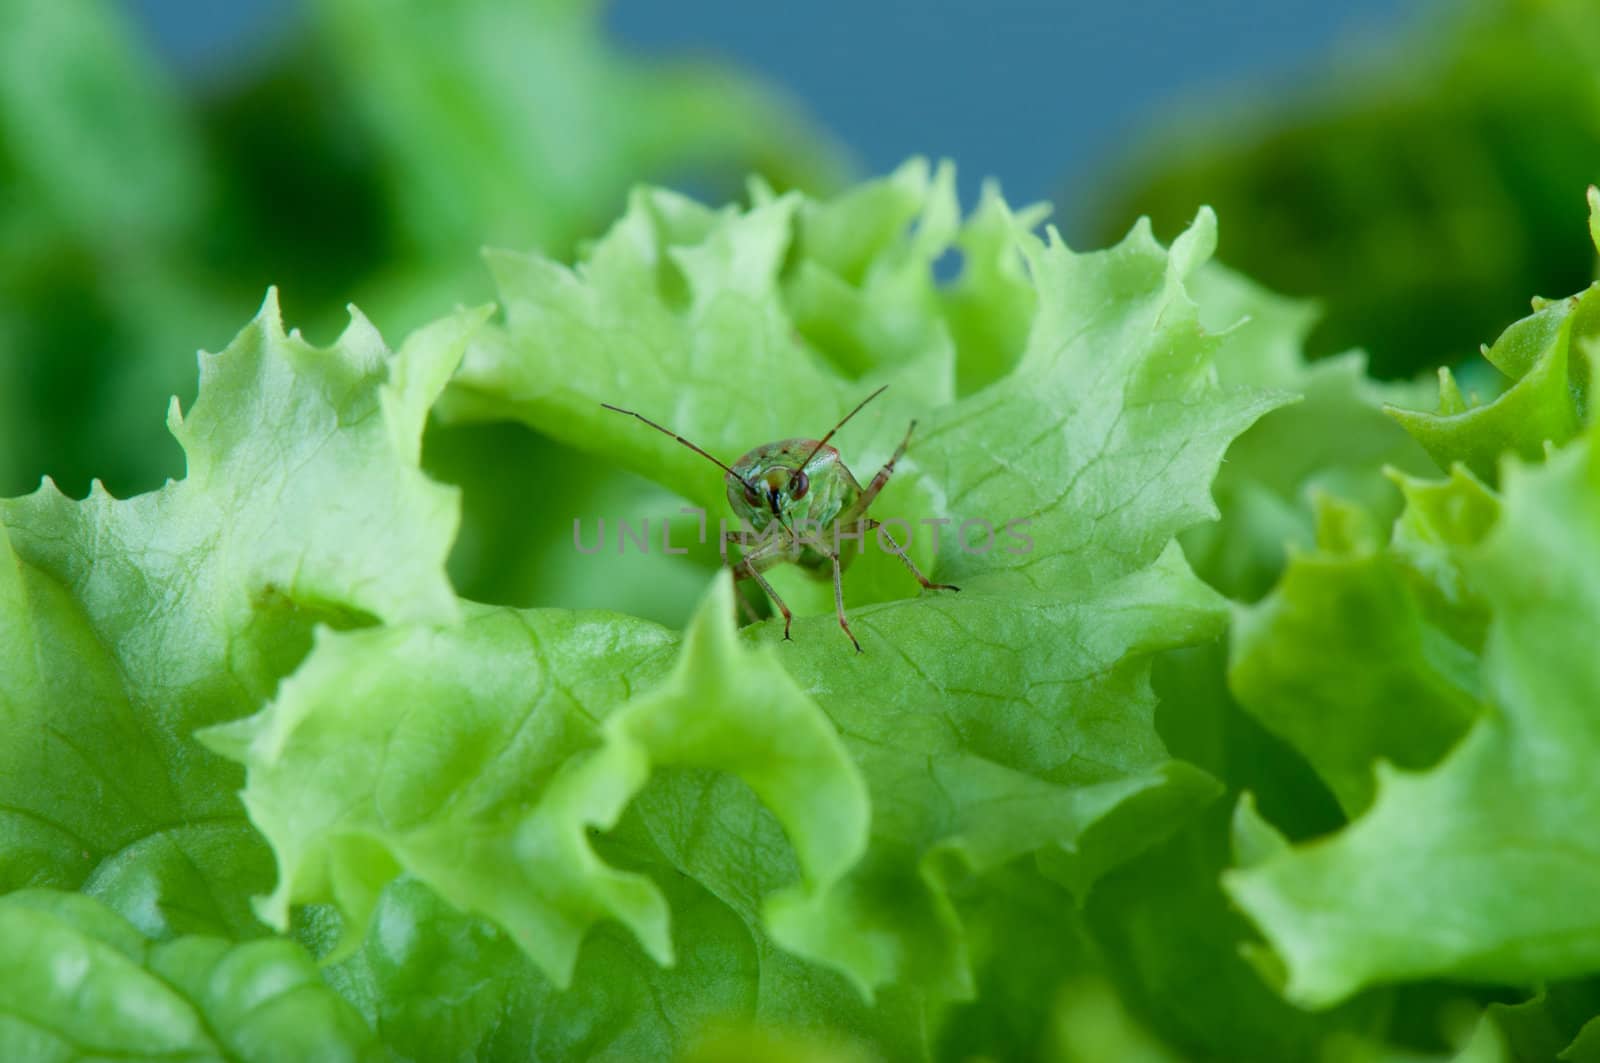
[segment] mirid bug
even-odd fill
[[[719,545],[725,560],[729,541],[747,550],[737,563],[730,563],[736,581],[754,580],[785,618],[784,639],[791,639],[792,612],[763,575],[767,569],[791,562],[822,579],[832,572],[837,620],[859,654],[861,646],[849,627],[843,602],[842,573],[859,550],[847,552],[840,547],[840,529],[854,528],[856,537],[879,526],[866,514],[905,453],[917,423],[913,420],[894,454],[863,489],[829,440],[856,414],[886,389],[879,387],[818,440],[795,438],[757,446],[730,466],[683,437],[636,412],[602,403],[603,408],[638,419],[709,460],[724,471],[727,497],[732,510],[750,530],[727,531]],[[891,535],[878,537],[902,561],[923,588],[957,591],[958,587],[930,582]]]

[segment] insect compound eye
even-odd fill
[[[809,479],[803,470],[795,473],[790,482],[789,493],[791,498],[797,500],[802,499],[806,494],[809,488]]]
[[[744,487],[744,496],[747,503],[753,506],[759,506],[762,500],[760,494],[752,487],[747,484]]]

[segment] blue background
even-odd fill
[[[1115,3],[1014,0],[962,3],[951,0],[815,0],[803,5],[755,5],[746,0],[617,0],[608,7],[607,23],[623,46],[645,53],[714,56],[739,62],[792,94],[845,143],[865,172],[884,172],[912,154],[954,158],[960,165],[964,198],[970,199],[981,176],[997,176],[1013,203],[1057,198],[1083,182],[1141,131],[1208,100],[1247,89],[1253,94],[1293,92],[1309,82],[1340,52],[1392,31],[1408,8],[1401,0],[1210,0],[1119,0]],[[200,82],[227,78],[284,39],[298,8],[292,0],[231,0],[225,3],[126,0],[166,57]]]

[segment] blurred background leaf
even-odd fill
[[[1142,213],[1152,215],[1159,233],[1176,232],[1201,202],[1212,205],[1226,224],[1219,258],[1277,291],[1324,300],[1327,314],[1309,341],[1313,357],[1363,347],[1378,377],[1395,378],[1465,358],[1526,311],[1526,292],[1555,295],[1581,289],[1593,274],[1594,254],[1581,227],[1583,187],[1600,179],[1600,7],[1588,0],[1473,0],[1439,9],[1385,45],[1346,55],[1338,66],[1312,70],[1299,87],[1287,92],[1190,101],[1104,175],[1096,194],[1080,201],[1075,221],[1095,244],[1111,239]]]
[[[269,54],[207,87],[186,92],[147,47],[120,4],[104,0],[0,0],[0,291],[0,496],[22,493],[48,473],[69,493],[82,495],[93,475],[119,495],[144,490],[182,472],[179,451],[165,435],[160,414],[169,396],[192,397],[195,348],[221,346],[271,283],[282,283],[290,317],[331,333],[354,298],[393,336],[489,289],[477,252],[487,242],[565,256],[621,210],[628,187],[642,180],[687,182],[726,198],[754,171],[778,187],[827,189],[845,172],[840,151],[782,95],[723,63],[637,60],[619,52],[600,29],[598,5],[567,0],[379,3],[375,0],[314,0],[300,20],[285,19]]]

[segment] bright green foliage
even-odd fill
[[[6,959],[0,973],[6,1005],[0,1017],[0,1055],[9,1060],[50,1063],[89,1059],[261,1063],[315,1059],[337,1063],[381,1060],[381,1050],[359,1014],[326,984],[309,956],[291,942],[279,939],[234,944],[217,937],[188,936],[153,943],[131,925],[87,896],[44,890],[23,890],[0,897],[0,939],[6,942]]]
[[[885,180],[870,182],[827,202],[804,202],[799,209],[794,236],[798,258],[784,277],[783,294],[788,313],[804,338],[850,376],[907,362],[936,349],[939,365],[947,355],[955,357],[958,394],[967,394],[1005,375],[1021,356],[1038,299],[1013,233],[1033,229],[1049,213],[1045,204],[1024,208],[1014,217],[995,184],[986,182],[976,212],[963,223],[956,198],[954,168],[946,162],[931,174],[923,160],[913,160]],[[962,274],[952,285],[934,285],[931,267],[946,253],[962,255]]]
[[[960,599],[857,610],[856,626],[870,655],[847,686],[835,679],[837,634],[831,620],[801,621],[784,659],[805,685],[824,682],[836,696],[821,703],[850,736],[859,730],[888,787],[874,792],[875,821],[913,854],[952,847],[979,866],[1042,844],[1068,805],[1026,778],[1107,785],[1057,729],[1064,703],[1047,700],[1008,720],[1003,700],[1067,680],[1077,705],[1142,682],[1136,671],[1091,677],[1126,654],[1206,631],[1209,606],[1167,545],[1176,531],[1207,513],[1204,469],[1232,436],[1265,408],[1261,400],[1217,390],[1206,363],[1215,341],[1202,335],[1181,285],[1209,252],[1212,222],[1205,216],[1168,257],[1140,230],[1113,253],[1079,256],[1015,232],[1038,290],[1039,311],[1016,369],[993,387],[952,405],[948,349],[936,345],[884,373],[896,386],[841,437],[849,453],[885,454],[911,412],[923,418],[904,476],[922,489],[898,495],[953,519],[1029,520],[1034,552],[965,554],[950,533],[942,537],[936,575],[963,585]],[[628,215],[575,272],[535,258],[497,258],[509,328],[474,348],[460,378],[464,409],[514,413],[544,431],[605,449],[720,514],[721,476],[703,460],[652,432],[620,431],[599,402],[624,400],[716,453],[735,456],[754,442],[806,432],[882,376],[851,382],[787,325],[780,272],[792,224],[812,257],[863,276],[913,250],[930,261],[940,245],[923,240],[929,215],[908,235],[843,224],[790,198],[763,201],[746,214],[714,214],[674,197],[643,192]],[[950,933],[935,892],[923,917],[903,901],[882,918],[923,922],[905,935],[933,942]],[[965,991],[959,945],[915,966],[947,992]],[[1005,791],[1016,803],[1000,822],[962,824],[961,804]],[[930,779],[929,804],[917,798],[911,766],[938,752],[966,782]],[[1089,843],[1060,873],[1085,886],[1102,858]],[[890,978],[896,960],[850,960],[867,985]],[[1084,670],[1062,674],[1054,645],[1076,645]],[[871,213],[876,197],[870,188],[831,208]],[[921,722],[933,696],[957,734]],[[976,751],[1009,769],[997,774],[960,748],[976,739]],[[1001,680],[1009,694],[968,684],[977,673]],[[1206,422],[1173,414],[1198,402],[1210,405]],[[1021,814],[1024,796],[1040,810],[1038,827]],[[1119,770],[1160,763],[1141,752]],[[981,663],[998,651],[1004,667]]]
[[[1231,893],[1261,925],[1288,965],[1287,993],[1299,1001],[1322,1005],[1374,981],[1434,975],[1518,981],[1582,974],[1600,964],[1600,931],[1583,899],[1599,886],[1600,856],[1586,843],[1587,825],[1600,816],[1600,795],[1589,767],[1597,753],[1592,707],[1600,697],[1600,667],[1586,635],[1600,619],[1600,592],[1592,559],[1600,548],[1600,472],[1591,435],[1555,455],[1543,468],[1508,465],[1502,518],[1468,568],[1492,612],[1481,669],[1490,707],[1457,748],[1432,771],[1413,775],[1382,766],[1372,811],[1330,841],[1280,856],[1228,877]]]
[[[882,461],[903,432],[909,409],[923,412],[951,399],[954,351],[946,343],[912,350],[895,365],[858,380],[829,361],[834,351],[806,344],[783,301],[780,272],[800,213],[801,198],[764,196],[751,211],[714,211],[670,192],[642,188],[633,195],[627,215],[572,269],[542,256],[495,252],[489,257],[507,319],[504,329],[492,329],[473,347],[452,390],[456,411],[471,416],[513,416],[564,442],[605,454],[706,508],[713,517],[727,512],[720,473],[702,458],[636,424],[627,429],[600,402],[637,408],[729,462],[757,444],[800,434],[815,437],[887,377],[895,386],[851,425],[855,441],[870,432]],[[855,225],[833,224],[812,235],[814,244],[829,234],[852,245],[861,238]],[[867,246],[871,253],[899,252],[900,231],[892,229]],[[879,205],[858,191],[853,200],[868,217]],[[937,246],[928,248],[920,264],[925,275]],[[830,256],[812,252],[822,263],[845,256],[844,249]],[[859,319],[846,323],[853,331],[870,327]],[[918,333],[931,331],[912,315]]]
[[[613,889],[610,905],[649,909],[659,933],[665,918],[647,885],[622,877],[580,884],[585,865],[579,856],[567,882],[553,881],[536,860],[515,860],[515,839],[562,764],[595,741],[594,721],[638,683],[638,666],[662,648],[667,633],[645,623],[625,625],[579,614],[518,614],[486,609],[469,614],[462,626],[443,630],[390,628],[326,636],[267,713],[206,733],[206,743],[252,765],[245,801],[253,819],[279,851],[279,886],[262,910],[268,920],[286,929],[290,901],[338,902],[359,941],[383,886],[404,869],[432,883],[455,905],[494,917],[555,977],[566,979],[583,929],[607,911],[606,900],[582,897],[583,887]]]
[[[640,950],[623,928],[602,923],[587,939],[569,989],[557,990],[507,935],[493,924],[461,913],[420,882],[403,876],[382,893],[371,930],[358,953],[328,969],[328,979],[361,1009],[395,1058],[410,1060],[640,1059],[657,1057],[685,1031],[696,1029],[747,1006],[752,987],[771,984],[750,948],[751,937],[727,908],[683,879],[668,888],[679,938],[687,945],[673,968],[664,968]]]
[[[884,515],[1030,520],[1033,551],[966,552],[946,533],[931,563],[964,586],[959,596],[913,600],[904,575],[852,611],[866,654],[849,656],[832,617],[800,617],[790,644],[769,624],[738,639],[726,576],[680,642],[658,627],[603,614],[470,609],[459,628],[397,626],[325,636],[265,713],[206,735],[250,770],[244,801],[279,856],[280,886],[262,912],[282,926],[294,901],[332,901],[347,918],[342,970],[409,1053],[509,1045],[591,1031],[492,1031],[481,1018],[438,1031],[382,988],[427,972],[394,955],[383,925],[432,895],[488,921],[430,945],[450,968],[479,969],[481,948],[519,948],[537,970],[481,1006],[524,1013],[559,983],[615,1035],[660,1055],[682,1041],[677,1019],[641,1029],[595,998],[592,969],[627,961],[625,981],[692,1012],[719,1000],[730,1015],[805,1026],[822,1015],[902,1054],[920,1055],[945,1002],[973,994],[972,935],[962,912],[976,883],[1021,857],[1035,854],[1061,904],[1180,823],[1215,784],[1167,756],[1151,724],[1150,655],[1217,634],[1226,618],[1219,599],[1190,574],[1172,537],[1209,512],[1208,483],[1223,449],[1276,399],[1219,386],[1210,365],[1219,341],[1204,331],[1184,287],[1215,239],[1208,214],[1167,253],[1141,229],[1114,251],[1082,255],[1010,228],[1015,269],[986,268],[964,283],[969,308],[990,283],[1003,303],[1026,276],[1038,308],[1022,350],[991,386],[960,400],[941,299],[895,301],[913,277],[931,294],[930,264],[956,230],[938,206],[949,182],[917,167],[827,206],[759,193],[751,210],[714,212],[664,192],[640,191],[629,214],[575,271],[533,256],[495,256],[508,321],[475,339],[456,389],[457,413],[516,415],[555,437],[600,450],[723,513],[721,474],[702,459],[598,405],[622,400],[727,457],[782,435],[818,430],[877,379],[894,383],[882,407],[840,436],[849,453],[886,455],[912,414],[924,421]],[[821,291],[829,274],[874,312],[847,317],[834,346],[819,350],[789,315],[797,276]],[[846,371],[848,339],[878,331],[901,342],[860,380]],[[910,232],[861,224],[910,189],[926,196]],[[732,960],[770,987],[751,1000]],[[991,204],[976,225],[990,229],[1010,216]],[[890,331],[895,305],[922,308]],[[731,957],[706,968],[706,948]]]
[[[1316,553],[1292,557],[1282,580],[1265,601],[1238,614],[1233,629],[1229,683],[1242,705],[1304,755],[1350,814],[1364,809],[1371,800],[1373,762],[1380,757],[1406,769],[1430,767],[1479,715],[1476,645],[1457,642],[1462,624],[1447,608],[1435,605],[1414,585],[1424,577],[1378,546],[1378,532],[1363,511],[1325,498],[1319,507],[1320,539]],[[1484,488],[1463,476],[1456,504],[1472,505]]]
[[[1107,969],[1116,976],[1124,999],[1150,1019],[1153,1028],[1202,1058],[1315,1059],[1331,1039],[1349,1036],[1382,1038],[1385,1017],[1399,1007],[1394,993],[1371,993],[1324,1013],[1308,1013],[1283,1000],[1241,953],[1240,943],[1249,938],[1249,926],[1223,893],[1217,875],[1230,864],[1244,861],[1239,815],[1233,815],[1232,854],[1229,845],[1230,808],[1218,801],[1179,834],[1109,875],[1086,909],[1092,931],[1101,945]],[[1287,844],[1266,825],[1253,842],[1258,848]],[[1247,794],[1240,809],[1254,809]]]
[[[827,202],[801,201],[793,219],[794,261],[780,287],[786,310],[803,340],[851,377],[909,362],[936,350],[938,364],[954,359],[954,344],[939,316],[939,292],[931,282],[930,266],[951,244],[961,225],[953,167],[945,162],[932,175],[923,160],[913,160],[888,178],[860,185]]]
[[[475,416],[514,416],[553,436],[609,454],[719,515],[726,512],[720,475],[699,456],[648,430],[620,431],[600,402],[622,403],[656,418],[727,461],[760,442],[818,433],[881,381],[891,390],[840,436],[847,462],[865,474],[893,448],[911,416],[922,420],[903,479],[924,481],[922,499],[896,502],[907,520],[930,514],[942,492],[942,517],[986,519],[998,528],[1010,520],[1033,520],[1029,535],[1055,539],[1031,554],[1005,552],[1006,539],[976,567],[1024,573],[1033,585],[1129,570],[1131,557],[1147,564],[1174,532],[1211,512],[1205,482],[1187,474],[1268,407],[1258,399],[1229,399],[1208,377],[1216,339],[1203,336],[1181,283],[1211,254],[1214,224],[1206,214],[1175,246],[1171,264],[1143,228],[1114,252],[1083,257],[1011,229],[1011,259],[1027,262],[1042,299],[1014,371],[994,386],[951,406],[957,372],[941,325],[909,318],[892,337],[905,351],[859,378],[839,368],[849,357],[798,334],[788,315],[782,281],[833,265],[855,275],[878,276],[912,254],[921,264],[920,284],[932,290],[931,265],[954,233],[942,201],[949,182],[916,180],[922,168],[915,164],[888,182],[921,188],[927,200],[910,233],[869,224],[882,207],[872,185],[818,211],[794,197],[761,197],[749,212],[711,211],[665,192],[638,192],[626,217],[572,270],[536,256],[492,256],[508,324],[473,346],[455,389],[458,412]],[[1001,306],[1014,300],[1014,273],[986,268],[964,282],[968,302],[988,296]],[[1222,406],[1216,419],[1172,417],[1173,407],[1211,391]],[[957,576],[968,568],[951,526],[941,538],[941,554]],[[993,206],[970,222],[969,232],[989,232],[999,222]],[[1131,492],[1130,506],[1115,505],[1116,481],[1153,487]],[[1146,435],[1173,443],[1166,451],[1132,445]],[[807,258],[785,265],[792,238]],[[1156,482],[1179,484],[1177,494],[1161,495]]]
[[[720,578],[686,634],[680,658],[669,677],[609,718],[604,729],[605,747],[565,776],[518,842],[535,859],[583,844],[583,829],[590,825],[609,826],[643,785],[652,766],[722,771],[739,778],[774,816],[792,847],[802,887],[762,898],[767,917],[779,942],[803,952],[809,934],[827,934],[825,906],[830,891],[861,857],[867,842],[869,814],[866,787],[831,722],[784,670],[772,646],[743,651],[734,633],[731,581]],[[634,929],[660,960],[668,957],[664,928],[614,912]],[[610,871],[592,866],[573,892],[582,897],[604,897]],[[758,873],[743,855],[743,877]],[[722,851],[712,857],[723,867],[731,854]],[[682,829],[685,824],[663,822],[663,830]],[[692,836],[679,836],[677,845],[692,844]]]
[[[266,911],[282,926],[291,900],[335,900],[363,930],[381,887],[400,870],[435,885],[446,898],[505,927],[550,978],[566,986],[584,933],[598,918],[614,917],[632,929],[658,962],[671,962],[666,903],[648,879],[607,868],[588,847],[588,828],[610,829],[655,767],[722,769],[743,779],[788,831],[807,890],[773,900],[776,920],[804,921],[812,895],[828,889],[861,854],[868,815],[863,784],[826,719],[785,674],[771,649],[741,650],[732,637],[732,599],[725,587],[707,600],[670,678],[660,674],[666,631],[599,615],[483,611],[452,632],[391,629],[329,637],[265,715],[207,733],[207,742],[236,753],[253,767],[245,805],[280,853],[280,884]],[[390,708],[399,698],[418,702],[418,711],[397,715]],[[653,679],[653,692],[612,710]],[[589,757],[576,756],[598,740],[604,745]],[[407,662],[403,668],[378,668],[387,659]],[[375,762],[369,750],[382,747],[390,754]]]
[[[989,192],[970,219],[956,209],[951,171],[918,163],[826,202],[754,185],[749,207],[714,210],[648,187],[575,267],[507,251],[491,256],[505,312],[458,311],[389,351],[362,317],[326,350],[283,332],[274,300],[222,355],[204,355],[199,400],[171,418],[189,473],[147,496],[69,500],[52,487],[0,505],[0,884],[13,891],[0,904],[30,1006],[0,1037],[87,1028],[138,1058],[300,1058],[313,1050],[400,1059],[1491,1059],[1588,1050],[1599,933],[1586,906],[1600,856],[1585,849],[1600,681],[1585,641],[1600,622],[1600,464],[1585,416],[1589,297],[1543,309],[1500,344],[1497,364],[1523,382],[1565,358],[1558,442],[1545,466],[1509,465],[1498,492],[1464,463],[1438,482],[1415,478],[1425,457],[1377,407],[1410,391],[1367,383],[1355,355],[1308,368],[1299,358],[1308,312],[1209,264],[1216,224],[1208,211],[1166,249],[1142,225],[1110,251],[1076,254]],[[912,522],[920,563],[961,592],[923,595],[895,560],[870,547],[844,588],[861,655],[839,633],[827,584],[776,572],[798,611],[790,642],[775,621],[737,627],[733,584],[706,543],[674,563],[708,589],[684,632],[612,611],[488,606],[462,599],[445,578],[458,498],[418,470],[424,422],[439,396],[456,419],[509,418],[655,483],[627,516],[693,501],[726,515],[719,469],[599,403],[620,403],[662,421],[726,460],[787,435],[816,435],[882,382],[891,389],[835,440],[864,480],[918,419],[911,446],[873,515]],[[1435,454],[1542,453],[1494,403],[1468,423],[1442,417],[1418,430]],[[609,485],[542,492],[499,454],[482,473],[526,509],[630,502]],[[606,585],[644,583],[657,560],[580,553],[537,555]],[[1547,987],[1531,999],[1460,988],[1472,980]],[[940,284],[933,271],[952,246],[966,254],[962,275]]]
[[[1595,971],[1599,936],[1582,900],[1594,887],[1597,862],[1584,840],[1600,804],[1586,766],[1595,754],[1591,708],[1600,694],[1600,674],[1586,636],[1600,607],[1593,560],[1600,549],[1600,487],[1593,428],[1579,430],[1587,406],[1588,358],[1600,297],[1592,287],[1579,298],[1539,305],[1485,353],[1514,383],[1491,404],[1466,408],[1446,385],[1441,415],[1406,414],[1402,419],[1440,460],[1460,460],[1447,481],[1399,479],[1408,502],[1388,544],[1349,507],[1326,505],[1322,549],[1292,562],[1283,582],[1263,604],[1238,616],[1230,682],[1243,704],[1304,754],[1356,819],[1347,829],[1311,845],[1281,848],[1226,876],[1229,891],[1264,932],[1282,961],[1289,998],[1315,1007],[1343,999],[1366,985],[1436,976],[1525,984]],[[1503,491],[1496,496],[1467,467],[1499,473]],[[1550,455],[1541,466],[1517,459]]]
[[[892,386],[839,437],[845,462],[864,481],[891,452],[912,417],[923,417],[951,399],[963,375],[992,376],[1017,361],[1031,318],[1013,319],[1024,262],[1009,215],[997,199],[959,230],[952,178],[915,159],[892,176],[825,203],[757,191],[755,208],[714,211],[668,191],[636,191],[629,212],[574,270],[538,256],[493,252],[488,259],[501,287],[506,326],[483,335],[447,396],[445,409],[459,417],[513,417],[562,442],[622,464],[706,509],[713,549],[718,517],[729,516],[721,476],[711,464],[669,440],[600,408],[601,401],[626,406],[664,422],[729,463],[754,446],[789,436],[816,437],[882,381]],[[670,572],[668,559],[608,556],[592,560],[575,556],[562,535],[563,566],[592,584],[622,581],[621,564],[653,581]],[[874,550],[847,575],[851,602],[904,595],[907,576],[897,563]],[[959,348],[941,314],[957,300],[950,319],[1007,320],[1018,348],[999,352],[985,342]],[[978,238],[989,250],[948,293],[935,286],[931,269],[950,242]],[[930,500],[913,488],[919,441],[883,500],[910,521],[929,515]],[[772,575],[785,599],[800,612],[832,610],[826,585],[779,570]],[[608,511],[581,513],[590,526],[607,516],[616,543],[617,502]],[[933,536],[924,529],[911,552],[926,564]],[[902,220],[896,227],[878,220],[885,213]],[[864,351],[880,360],[863,369]]]
[[[1475,396],[1463,397],[1447,368],[1440,368],[1440,401],[1437,415],[1400,409],[1389,411],[1444,468],[1462,462],[1479,476],[1493,483],[1502,454],[1515,454],[1532,461],[1541,458],[1548,444],[1562,445],[1575,437],[1588,416],[1591,363],[1600,334],[1600,286],[1598,282],[1579,294],[1563,300],[1534,299],[1534,314],[1513,324],[1482,354],[1508,381],[1504,391],[1487,404],[1480,404]],[[1600,251],[1600,194],[1589,195],[1591,235]]]
[[[1302,350],[1319,312],[1312,305],[1276,295],[1215,263],[1199,273],[1194,286],[1205,327],[1218,331],[1231,330],[1218,363],[1219,378],[1229,386],[1266,388],[1299,396],[1296,403],[1265,416],[1231,446],[1213,488],[1222,519],[1192,528],[1182,537],[1187,555],[1207,581],[1235,598],[1254,599],[1266,591],[1283,566],[1286,549],[1311,546],[1315,536],[1311,498],[1324,491],[1358,502],[1387,517],[1398,511],[1398,497],[1392,486],[1374,474],[1384,464],[1418,472],[1431,468],[1420,447],[1381,414],[1384,403],[1414,403],[1422,398],[1419,387],[1372,381],[1365,373],[1365,357],[1354,351],[1308,364]]]
[[[402,877],[384,891],[362,950],[327,970],[330,980],[361,1009],[397,1058],[424,1061],[463,1057],[489,1060],[570,1059],[631,1060],[669,1057],[701,1032],[754,1024],[764,1029],[827,1031],[828,1040],[866,1047],[891,1059],[917,1059],[928,1055],[929,1015],[903,992],[881,994],[870,1010],[852,985],[774,947],[761,931],[691,879],[669,872],[655,876],[671,908],[675,961],[669,969],[645,954],[625,928],[603,922],[586,938],[569,988],[557,989],[505,933],[489,922],[461,914],[416,880]],[[648,860],[654,846],[631,816],[606,840],[610,852]],[[726,785],[716,795],[737,791]]]
[[[1499,456],[1508,452],[1532,460],[1539,458],[1547,441],[1560,445],[1574,438],[1581,426],[1587,399],[1587,364],[1581,351],[1600,333],[1600,288],[1599,284],[1581,296],[1536,306],[1536,313],[1512,325],[1483,355],[1511,381],[1503,392],[1486,405],[1462,396],[1448,369],[1440,369],[1441,400],[1436,415],[1397,409],[1391,414],[1416,437],[1443,468],[1459,462],[1487,481],[1495,480]]]
[[[235,796],[239,771],[193,743],[194,728],[248,714],[258,708],[307,650],[312,624],[450,620],[458,611],[442,570],[455,523],[451,491],[426,481],[415,467],[422,421],[482,313],[461,313],[413,337],[397,354],[388,351],[371,325],[358,316],[337,345],[321,350],[282,330],[275,297],[224,353],[202,356],[200,398],[185,417],[174,403],[169,424],[188,454],[189,476],[152,493],[119,502],[100,489],[75,502],[47,483],[31,496],[0,502],[0,831],[0,883],[81,888],[100,896],[149,934],[181,930],[253,932],[245,895],[268,874],[262,852]]]

